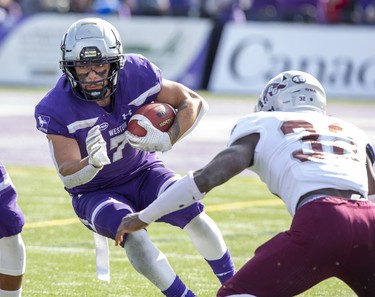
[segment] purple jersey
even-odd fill
[[[38,130],[48,134],[56,134],[76,139],[79,145],[82,158],[87,156],[85,139],[90,128],[96,125],[100,125],[102,135],[107,144],[107,152],[112,164],[107,165],[88,183],[67,190],[72,194],[95,191],[101,189],[120,185],[135,177],[140,172],[161,162],[157,154],[134,149],[127,143],[124,135],[129,119],[142,105],[152,102],[160,91],[162,78],[160,70],[143,56],[134,54],[127,54],[124,68],[120,70],[119,84],[114,96],[114,105],[113,112],[109,113],[95,102],[89,102],[78,99],[73,93],[65,75],[60,78],[56,85],[40,102],[35,109],[35,117]]]
[[[24,225],[24,217],[22,212],[17,203],[17,195],[16,190],[2,162],[0,162],[0,238],[13,236],[21,232]]]
[[[107,144],[107,154],[111,161],[110,165],[105,165],[91,181],[71,189],[66,189],[71,195],[74,209],[79,218],[86,227],[105,236],[114,239],[119,224],[124,216],[130,212],[139,211],[145,208],[156,199],[159,193],[178,178],[177,174],[171,170],[164,167],[163,163],[154,152],[147,152],[134,149],[126,142],[125,132],[130,117],[143,105],[154,101],[161,88],[162,78],[160,70],[143,56],[134,54],[126,55],[126,63],[124,68],[119,71],[119,83],[114,95],[114,100],[113,112],[109,113],[95,102],[91,102],[78,99],[72,92],[70,85],[64,74],[55,86],[40,102],[35,109],[35,116],[37,128],[45,134],[56,134],[75,139],[78,143],[82,158],[87,157],[86,144],[87,134],[91,127],[100,125],[102,135]],[[164,216],[161,221],[183,228],[190,220],[203,211],[203,206],[200,202],[174,213]]]

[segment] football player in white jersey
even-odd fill
[[[248,168],[256,172],[272,193],[282,199],[293,218],[290,230],[278,234],[258,248],[252,258],[218,290],[217,296],[294,296],[307,290],[322,281],[331,277],[337,277],[345,283],[359,296],[375,296],[375,203],[368,200],[368,195],[375,194],[374,152],[369,139],[364,132],[352,124],[326,114],[326,94],[320,82],[310,74],[299,71],[286,71],[271,79],[262,92],[254,112],[239,120],[233,129],[226,149],[222,151],[202,169],[189,173],[171,187],[145,210],[124,218],[118,229],[116,240],[120,242],[123,234],[145,227],[165,213],[184,207],[197,200],[202,199],[207,192]]]

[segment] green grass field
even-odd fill
[[[158,290],[132,268],[123,249],[116,247],[110,241],[110,250],[111,280],[110,284],[97,280],[95,269],[95,249],[92,234],[78,220],[72,210],[69,197],[65,192],[53,168],[41,168],[6,166],[18,191],[20,205],[24,212],[26,220],[23,236],[27,251],[27,265],[23,287],[23,296],[28,297],[58,296],[63,297],[125,297],[151,297],[163,296]],[[204,200],[207,207],[207,212],[217,223],[221,229],[238,269],[251,257],[256,247],[278,232],[288,228],[291,218],[280,201],[272,196],[257,178],[246,176],[237,176],[226,184],[210,192]],[[165,224],[155,223],[148,228],[150,236],[158,247],[165,253],[176,272],[199,297],[214,296],[219,285],[206,263],[195,250],[184,232]],[[299,296],[356,296],[343,283],[336,279],[330,279]]]

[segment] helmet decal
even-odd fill
[[[99,59],[103,56],[102,55],[100,51],[97,47],[83,47],[80,53],[80,59],[84,60],[87,59]]]
[[[286,87],[286,84],[278,83],[273,83],[266,87],[267,91],[264,95],[264,97],[268,96],[272,96],[277,95],[280,91]]]
[[[292,77],[292,81],[297,84],[307,83],[306,82],[306,78],[304,76],[300,75],[296,75]]]

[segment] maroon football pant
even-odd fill
[[[375,204],[369,201],[356,201],[334,197],[326,197],[306,204],[299,209],[293,219],[290,230],[280,233],[258,248],[252,258],[230,279],[220,288],[217,294],[218,297],[229,296],[233,294],[251,294],[259,297],[266,296],[294,296],[309,289],[318,283],[331,277],[337,277],[346,283],[359,296],[375,296]]]

